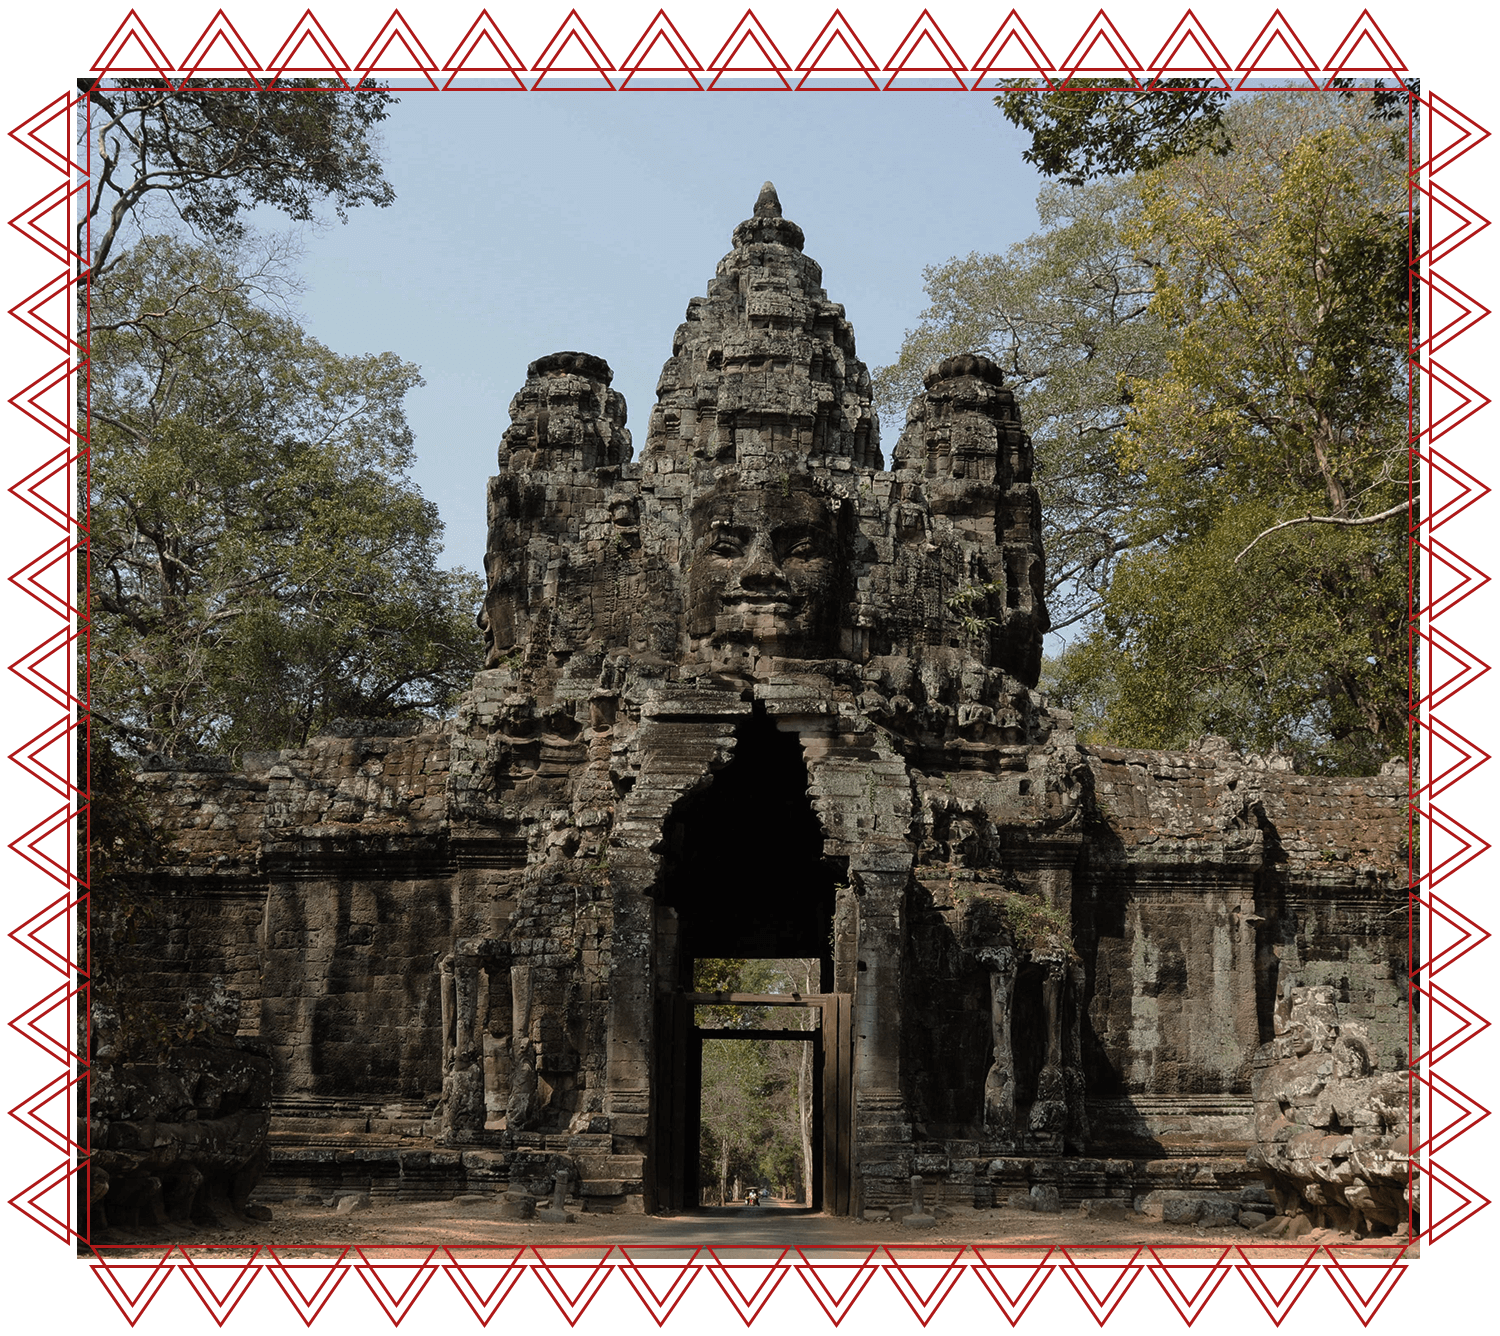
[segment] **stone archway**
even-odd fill
[[[733,757],[704,788],[690,794],[675,806],[664,825],[661,873],[652,894],[660,915],[675,921],[675,959],[656,958],[657,984],[690,990],[695,958],[817,958],[821,964],[819,991],[833,991],[833,922],[837,886],[846,879],[846,862],[825,856],[825,834],[810,801],[808,772],[797,733],[779,730],[759,704],[736,728]]]
[[[651,892],[655,907],[656,1022],[652,1064],[653,1132],[647,1190],[655,1205],[678,1210],[698,1204],[698,1138],[704,1040],[722,1035],[696,1026],[694,1006],[731,1000],[764,1007],[800,1006],[815,1009],[817,1028],[807,1036],[813,1047],[813,1144],[812,1205],[841,1213],[849,1211],[852,1047],[850,995],[834,993],[837,891],[847,878],[846,861],[825,854],[826,836],[811,799],[808,769],[798,733],[780,728],[758,703],[737,722],[730,761],[673,806],[663,825],[658,879]],[[812,995],[700,995],[694,992],[695,961],[708,958],[817,960],[819,965]]]

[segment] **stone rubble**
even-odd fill
[[[1257,1051],[1253,1081],[1256,1139],[1250,1162],[1263,1172],[1284,1211],[1292,1216],[1289,1232],[1328,1227],[1360,1234],[1407,1233],[1419,1207],[1419,1178],[1414,1160],[1416,1097],[1408,1071],[1380,1069],[1379,1055],[1365,1026],[1341,1018],[1335,988],[1324,986],[1286,989],[1276,1008],[1274,1039]]]

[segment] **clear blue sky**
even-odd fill
[[[446,95],[406,92],[383,126],[386,170],[399,198],[388,210],[364,208],[305,237],[301,313],[310,332],[341,354],[391,350],[421,366],[427,384],[407,399],[419,457],[412,475],[446,520],[446,563],[480,568],[485,540],[484,487],[528,360],[560,349],[578,349],[606,357],[626,398],[636,455],[642,448],[658,376],[689,298],[701,294],[765,179],[775,181],[787,216],[802,225],[831,299],[844,303],[866,365],[888,364],[925,306],[921,269],[960,253],[1002,250],[1034,229],[1039,178],[1020,157],[1025,141],[983,94],[844,95],[723,93]],[[267,231],[285,228],[284,217],[263,212],[257,220]],[[888,456],[901,424],[884,423],[883,446]]]

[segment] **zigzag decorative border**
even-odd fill
[[[826,1249],[477,1247],[353,1249],[241,1248],[232,1260],[224,1249],[172,1244],[155,1262],[97,1249],[89,1267],[132,1327],[175,1272],[222,1326],[263,1271],[309,1326],[352,1270],[394,1324],[406,1317],[440,1270],[485,1325],[528,1272],[571,1326],[609,1283],[619,1299],[629,1287],[660,1326],[704,1270],[747,1326],[766,1309],[791,1270],[837,1326],[881,1271],[924,1327],[958,1284],[981,1285],[1013,1327],[1056,1270],[1100,1326],[1116,1314],[1141,1272],[1148,1271],[1186,1324],[1202,1313],[1232,1270],[1278,1326],[1321,1271],[1367,1325],[1408,1268],[1403,1247],[1374,1245],[1214,1247],[1188,1261],[1177,1247],[898,1246],[842,1249],[836,1262]],[[267,63],[259,62],[221,9],[181,60],[171,61],[133,8],[103,45],[89,73],[122,85],[144,78],[211,89],[215,80],[325,77],[350,90],[371,79],[423,91],[984,91],[1037,81],[1047,88],[1090,88],[1107,78],[1149,90],[1168,77],[1207,77],[1230,89],[1327,90],[1337,78],[1378,78],[1398,87],[1407,67],[1367,9],[1325,60],[1315,60],[1279,9],[1232,64],[1190,9],[1145,64],[1102,8],[1057,63],[1014,8],[967,63],[924,8],[884,63],[876,61],[845,14],[836,8],[794,65],[750,8],[703,63],[663,9],[616,64],[574,8],[528,65],[485,9],[440,65],[398,9],[352,64],[309,9]],[[69,1249],[82,1238],[73,1212],[82,1167],[73,1133],[76,1015],[87,1003],[86,963],[73,960],[75,916],[87,910],[86,871],[75,866],[73,831],[89,810],[73,766],[80,705],[75,653],[88,642],[73,595],[88,536],[73,508],[78,470],[87,468],[87,424],[75,421],[77,380],[87,369],[72,329],[73,221],[89,190],[85,166],[75,161],[73,120],[83,98],[66,91],[11,131],[11,139],[43,164],[14,154],[15,170],[36,173],[41,196],[9,222],[63,267],[55,278],[8,309],[45,344],[9,402],[26,417],[24,472],[8,492],[56,528],[55,540],[9,579],[55,618],[55,632],[9,665],[37,694],[47,725],[8,754],[61,804],[8,843],[34,869],[10,939],[54,972],[46,993],[9,1023],[56,1064],[54,1077],[10,1112],[48,1147],[21,1175],[44,1171],[9,1202]],[[1490,133],[1431,89],[1421,99],[1426,160],[1412,167],[1412,205],[1426,248],[1412,259],[1426,318],[1411,348],[1411,371],[1427,405],[1427,426],[1412,418],[1414,470],[1421,469],[1424,515],[1412,531],[1414,580],[1420,572],[1423,608],[1411,628],[1412,663],[1422,671],[1412,704],[1412,819],[1420,824],[1426,870],[1413,866],[1412,909],[1426,954],[1412,980],[1428,1004],[1424,1060],[1413,1072],[1423,1103],[1424,1244],[1435,1244],[1490,1203],[1434,1158],[1490,1112],[1434,1070],[1490,1022],[1435,982],[1436,977],[1491,934],[1436,890],[1490,846],[1435,802],[1490,757],[1435,712],[1490,669],[1488,663],[1434,625],[1490,578],[1434,535],[1490,490],[1437,444],[1490,402],[1436,358],[1490,312],[1434,267],[1488,226],[1488,219],[1434,181]],[[720,28],[694,36],[707,51]]]

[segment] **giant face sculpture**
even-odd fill
[[[816,658],[835,653],[838,593],[842,568],[840,540],[832,511],[804,475],[790,475],[783,479],[741,489],[732,475],[692,506],[693,547],[688,578],[688,632],[698,657],[725,671],[748,671],[759,657]]]

